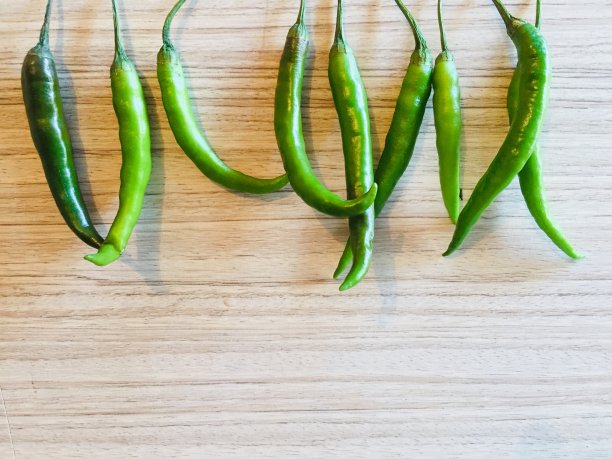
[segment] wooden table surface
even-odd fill
[[[53,202],[29,134],[21,97],[19,74],[23,56],[36,41],[44,10],[44,0],[0,1],[0,458],[317,457],[612,458],[612,31],[612,0],[544,2],[544,32],[550,44],[554,68],[551,104],[542,139],[549,205],[568,236],[588,258],[572,263],[556,250],[529,217],[516,182],[494,203],[457,256],[441,258],[454,229],[445,216],[439,192],[432,111],[429,106],[412,163],[377,226],[375,259],[367,281],[343,295],[331,277],[347,236],[347,222],[318,215],[288,189],[268,197],[249,197],[227,191],[205,179],[176,145],[163,112],[155,70],[161,27],[171,0],[121,1],[128,51],[139,67],[150,107],[154,169],[141,221],[122,261],[100,269],[81,259],[89,250],[66,229]],[[230,165],[259,176],[272,176],[282,171],[273,131],[273,101],[278,62],[286,33],[297,12],[297,1],[192,0],[176,20],[173,34],[183,57],[198,114],[214,147]],[[53,12],[51,42],[56,58],[82,186],[96,222],[105,234],[116,212],[120,153],[108,75],[113,43],[110,1],[57,0]],[[489,0],[447,0],[448,37],[461,74],[465,127],[463,184],[468,197],[506,134],[505,93],[516,57],[498,14]],[[348,38],[356,53],[371,102],[375,155],[379,157],[413,41],[404,19],[392,0],[348,0],[346,6]],[[317,172],[333,191],[345,192],[339,129],[327,80],[327,54],[333,34],[335,1],[311,0],[308,16],[313,45],[305,86],[304,119],[307,141]],[[409,2],[435,54],[439,51],[434,1]],[[535,1],[507,0],[516,15],[534,18]]]

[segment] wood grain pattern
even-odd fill
[[[45,1],[0,2],[0,143],[0,435],[0,458],[306,457],[601,458],[612,457],[612,255],[611,245],[612,139],[612,0],[544,2],[544,31],[550,43],[554,67],[551,107],[542,141],[550,206],[570,238],[589,257],[575,264],[562,257],[533,224],[515,183],[496,201],[461,252],[449,259],[440,258],[452,234],[439,193],[432,112],[428,109],[413,162],[377,226],[375,261],[368,279],[358,288],[341,296],[330,277],[345,243],[346,222],[317,215],[288,190],[269,197],[253,198],[227,192],[204,178],[175,144],[162,109],[154,68],[161,27],[171,0],[121,1],[128,51],[141,71],[151,109],[155,167],[142,220],[123,260],[105,269],[96,268],[80,258],[89,250],[68,232],[52,202],[29,132],[21,100],[19,73],[24,54],[36,41]],[[212,144],[231,165],[253,174],[270,177],[281,171],[272,125],[277,65],[287,29],[294,20],[298,1],[190,1],[177,21],[173,33],[184,59],[195,104]],[[112,57],[111,2],[55,1],[51,40],[57,60],[82,183],[96,222],[106,232],[116,211],[120,155],[108,73]],[[468,195],[493,156],[506,132],[505,94],[515,57],[494,7],[486,0],[448,0],[446,10],[449,39],[461,74],[465,120],[464,187]],[[402,15],[391,0],[347,1],[347,35],[357,55],[371,101],[375,152],[379,156],[413,41]],[[305,133],[318,173],[333,190],[344,192],[339,129],[326,76],[327,52],[332,39],[335,1],[311,0],[308,18],[313,44],[304,97]],[[434,52],[439,51],[434,1],[409,2]],[[533,18],[535,1],[507,1],[515,14]]]

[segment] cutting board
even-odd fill
[[[597,458],[612,457],[612,150],[612,1],[544,1],[542,30],[549,42],[554,70],[550,106],[542,136],[542,154],[551,212],[586,259],[574,263],[562,255],[534,224],[515,182],[493,203],[460,251],[446,260],[441,257],[453,233],[439,194],[433,118],[430,101],[412,162],[377,224],[374,261],[368,277],[359,287],[341,294],[331,277],[347,237],[347,221],[321,215],[302,203],[289,187],[271,196],[253,197],[227,191],[204,177],[174,142],[162,105],[155,67],[163,20],[173,3],[169,0],[119,1],[127,50],[141,73],[149,106],[153,145],[153,171],[141,220],[122,260],[102,269],[82,260],[91,251],[69,232],[53,203],[29,132],[21,97],[20,66],[25,53],[36,42],[46,3],[42,0],[0,1],[0,435],[1,458],[336,457],[546,457]],[[187,1],[171,32],[183,59],[197,115],[213,147],[229,165],[254,175],[271,177],[283,171],[273,132],[273,102],[278,64],[286,33],[297,15],[298,1]],[[110,1],[75,0],[54,2],[50,44],[55,54],[82,187],[96,223],[105,235],[117,209],[121,157],[109,79],[114,44]],[[516,55],[497,12],[490,1],[447,0],[447,35],[460,73],[464,116],[463,187],[468,198],[508,132],[505,98]],[[379,157],[414,41],[404,18],[392,0],[346,1],[346,36],[355,51],[369,96],[375,160]],[[327,78],[327,57],[334,30],[335,1],[311,0],[306,18],[313,44],[305,82],[303,107],[306,142],[316,173],[335,193],[345,193],[340,133]],[[408,2],[434,54],[439,52],[435,2]],[[534,20],[536,1],[507,1],[514,14]]]

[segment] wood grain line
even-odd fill
[[[3,394],[1,386],[0,389],[0,401],[2,402],[3,414],[6,421],[6,424],[8,436],[12,453],[13,459],[16,459],[16,455],[13,440],[10,421]]]

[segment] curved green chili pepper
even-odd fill
[[[441,189],[444,203],[452,222],[456,224],[460,209],[460,199],[461,195],[460,182],[461,136],[462,122],[459,78],[452,53],[448,50],[442,15],[441,0],[438,0],[438,19],[440,32],[442,51],[436,60],[433,75],[433,89],[434,93],[433,100],[434,118],[436,130],[436,142],[439,159],[439,170]]]
[[[334,101],[340,124],[345,162],[346,180],[348,197],[353,199],[364,194],[374,183],[374,173],[372,161],[372,145],[370,133],[370,122],[367,96],[354,54],[344,37],[342,0],[338,0],[336,32],[334,42],[330,50],[328,74]],[[340,287],[341,292],[347,290],[358,284],[366,275],[371,263],[375,221],[374,206],[362,214],[349,219],[350,239],[354,256],[353,267]]]
[[[532,154],[519,175],[519,180],[522,193],[529,210],[540,229],[550,238],[555,245],[571,258],[578,259],[582,257],[573,247],[563,234],[561,230],[555,223],[550,215],[545,195],[540,156],[540,147],[537,143]],[[510,123],[512,123],[519,106],[521,98],[520,90],[521,66],[519,62],[514,73],[508,91],[507,104]],[[539,28],[540,10],[540,0],[537,3],[536,27]]]
[[[506,24],[508,34],[517,48],[518,58],[521,67],[520,92],[522,100],[506,138],[495,159],[477,185],[466,206],[460,214],[453,238],[444,256],[448,256],[458,249],[482,214],[493,201],[511,182],[525,166],[538,141],[547,104],[550,80],[550,63],[546,41],[535,27],[511,15],[499,0],[492,0]]]
[[[48,0],[45,17],[38,43],[27,54],[23,63],[21,79],[23,97],[32,138],[41,160],[50,190],[58,208],[67,225],[83,242],[95,248],[99,248],[103,240],[94,227],[82,196],[74,163],[70,136],[65,119],[59,83],[54,60],[49,45],[49,25],[52,1]]]
[[[246,175],[231,168],[217,156],[199,126],[189,97],[187,85],[179,55],[169,37],[172,20],[186,0],[179,0],[172,9],[166,19],[163,30],[163,45],[158,54],[157,73],[162,95],[162,99],[169,123],[178,144],[204,175],[213,181],[225,187],[236,191],[257,194],[265,194],[277,191],[285,186],[288,181],[286,174],[270,179],[261,179]]]
[[[377,191],[376,183],[364,194],[354,199],[346,201],[325,187],[317,178],[308,159],[302,130],[301,101],[303,79],[309,44],[308,32],[304,23],[305,0],[301,0],[300,9],[296,23],[289,30],[280,63],[275,99],[275,107],[274,122],[277,141],[285,169],[292,187],[304,202],[319,211],[333,216],[346,217],[353,217],[363,213],[373,204]]]
[[[417,138],[421,127],[427,103],[431,93],[431,85],[433,68],[432,57],[427,47],[426,42],[412,14],[400,0],[396,0],[397,4],[409,23],[415,39],[415,48],[411,56],[398,98],[389,130],[387,134],[384,148],[375,173],[375,183],[379,186],[374,206],[376,217],[380,214],[400,179],[406,170],[413,154]],[[353,260],[352,245],[350,239],[347,244],[334,274],[334,278],[338,278],[348,267]]]
[[[119,209],[106,239],[97,253],[85,256],[85,259],[99,266],[105,266],[117,260],[124,251],[141,213],[145,194],[151,172],[151,145],[149,123],[145,97],[136,68],[127,56],[122,41],[116,4],[116,0],[112,0],[115,40],[115,55],[110,74],[114,109],[118,120],[120,141],[122,149],[121,183],[119,195]]]

